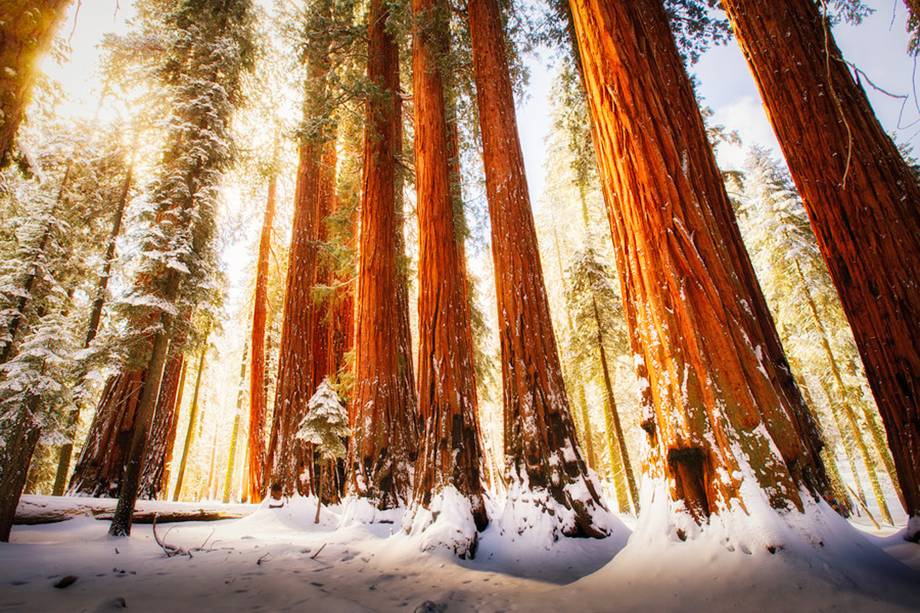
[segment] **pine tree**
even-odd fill
[[[133,290],[122,304],[132,330],[142,331],[151,340],[140,347],[145,374],[118,503],[109,532],[114,536],[129,535],[147,441],[171,339],[181,337],[181,319],[175,316],[193,304],[205,300],[215,277],[214,248],[216,189],[222,172],[233,156],[227,136],[230,116],[238,102],[240,77],[251,62],[252,7],[248,0],[187,0],[174,6],[163,17],[169,36],[161,75],[175,99],[160,173],[151,188],[150,231],[144,238]]]
[[[907,539],[920,540],[920,393],[920,346],[914,341],[920,334],[920,296],[915,281],[920,265],[920,217],[915,210],[920,199],[920,183],[876,118],[861,86],[856,82],[832,37],[827,19],[813,0],[795,0],[778,5],[768,0],[744,1],[722,0],[737,39],[749,63],[794,180],[800,192],[822,252],[848,318],[885,427],[910,519]]]
[[[317,509],[314,522],[319,524],[320,510],[322,505],[324,477],[327,464],[345,457],[346,451],[345,440],[350,434],[348,414],[345,406],[330,384],[328,379],[323,379],[308,404],[307,411],[299,426],[297,438],[311,445],[321,459],[320,468],[316,491],[316,499]]]

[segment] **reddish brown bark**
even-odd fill
[[[724,0],[724,6],[755,79],[794,180],[802,198],[856,340],[883,421],[909,515],[915,516],[915,536],[920,538],[920,343],[920,295],[916,281],[920,263],[920,183],[879,123],[860,84],[853,77],[813,1],[793,0],[779,4],[763,0]]]
[[[698,520],[741,498],[742,467],[750,466],[750,475],[775,508],[801,508],[800,487],[824,494],[830,490],[818,453],[821,443],[790,374],[775,329],[743,245],[701,117],[660,0],[609,3],[598,0],[570,0],[592,121],[593,135],[616,253],[633,350],[640,360],[639,373],[648,383],[644,392],[647,414],[642,418],[651,449],[648,468],[653,478],[666,480],[673,500],[678,501]]]
[[[68,489],[70,494],[98,497],[117,497],[120,491],[121,481],[137,417],[137,410],[144,378],[143,369],[114,374],[106,383]],[[156,498],[161,490],[162,477],[170,436],[175,433],[177,391],[183,360],[180,354],[171,358],[167,363],[157,403],[148,446],[145,453],[144,468],[139,495],[144,498]]]
[[[571,536],[604,536],[606,531],[596,526],[593,517],[595,509],[604,506],[582,458],[566,393],[546,294],[516,121],[512,86],[506,56],[499,3],[495,0],[471,0],[468,9],[491,226],[502,361],[505,437],[504,448],[509,479],[529,484],[531,488],[547,490],[557,503],[572,510],[576,517],[574,525],[564,527],[564,533]]]
[[[399,86],[399,51],[388,25],[390,14],[384,0],[370,0],[368,20],[368,80],[375,86],[366,103],[363,182],[358,258],[357,304],[355,315],[355,381],[350,418],[352,433],[348,454],[349,487],[356,494],[369,497],[379,508],[391,508],[409,501],[411,464],[416,460],[417,429],[415,419],[416,403],[408,325],[408,303],[398,263],[402,253],[401,199],[398,163],[402,147],[402,122]]]
[[[173,447],[179,415],[178,392],[184,367],[184,356],[180,354],[170,358],[166,365],[160,387],[158,400],[146,448],[138,497],[144,499],[158,499],[161,493],[167,491],[162,487],[166,464],[171,460],[171,451]]]
[[[427,508],[446,488],[454,488],[469,501],[475,526],[481,530],[488,524],[482,497],[480,434],[478,428],[474,363],[463,239],[462,219],[452,191],[451,168],[452,159],[451,128],[447,121],[447,105],[445,99],[445,79],[438,61],[447,51],[446,6],[438,0],[413,0],[413,84],[415,120],[415,159],[419,230],[419,419],[423,429],[415,475],[415,503]],[[475,541],[454,545],[461,556],[475,553]]]
[[[268,192],[259,244],[251,335],[250,404],[247,466],[248,474],[248,496],[254,502],[260,502],[265,494],[265,426],[267,410],[267,390],[265,377],[266,363],[266,332],[270,254],[272,230],[276,206],[277,173],[273,168],[268,183]]]
[[[35,80],[37,62],[50,48],[55,30],[63,19],[71,0],[32,0],[27,7],[22,3],[4,3],[0,11],[0,167],[6,166],[10,161],[13,144],[24,112],[30,100]]]
[[[271,481],[281,485],[286,496],[295,492],[305,495],[309,494],[312,459],[308,446],[296,438],[298,427],[317,384],[316,377],[321,373],[325,376],[328,359],[328,333],[323,324],[329,325],[323,308],[319,308],[312,294],[317,278],[319,252],[318,241],[325,216],[331,209],[331,198],[334,192],[334,168],[327,166],[335,161],[333,132],[324,128],[304,134],[300,146],[298,173],[279,357],[279,367],[272,428],[266,465],[271,472]],[[326,82],[329,72],[328,45],[308,51],[306,95],[304,110],[305,124],[326,116]]]

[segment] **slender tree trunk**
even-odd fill
[[[191,448],[194,441],[197,424],[199,408],[199,394],[205,366],[205,358],[208,351],[207,336],[204,342],[204,346],[201,351],[199,359],[189,417],[189,422],[182,453],[173,496],[173,501],[178,501],[181,492],[188,460]]]
[[[613,382],[607,357],[602,327],[596,299],[592,297],[592,303],[597,333],[597,340],[598,352],[605,391],[606,401],[607,430],[612,462],[615,454],[622,471],[618,488],[618,496],[620,496],[620,490],[627,491],[637,514],[639,510],[638,492],[629,456],[625,438],[613,390]],[[619,507],[624,511],[628,511],[629,507],[628,503]]]
[[[821,381],[822,389],[828,400],[829,407],[835,422],[849,467],[852,474],[855,487],[855,491],[859,504],[864,507],[866,506],[866,497],[862,485],[858,470],[858,465],[854,441],[859,435],[858,431],[848,428],[848,423],[845,419],[839,403],[835,402],[834,395],[824,381]]]
[[[266,491],[265,472],[265,443],[264,436],[267,406],[266,384],[265,380],[266,358],[265,348],[271,239],[276,207],[277,171],[274,166],[269,177],[267,201],[264,214],[259,245],[251,336],[250,403],[248,449],[247,453],[248,487],[248,497],[255,502],[260,502]]]
[[[502,355],[506,466],[511,482],[526,483],[533,489],[546,490],[555,503],[573,511],[575,524],[562,527],[563,533],[570,536],[603,536],[608,532],[594,522],[594,511],[604,505],[582,459],[566,394],[544,284],[515,115],[513,93],[508,66],[499,3],[495,0],[474,0],[468,4],[468,11],[492,235],[492,243],[499,316],[499,333]]]
[[[645,387],[643,424],[650,448],[648,473],[653,478],[666,480],[674,509],[685,508],[698,522],[742,499],[742,480],[748,477],[775,509],[803,508],[800,491],[829,494],[829,483],[819,455],[822,443],[790,372],[773,323],[740,236],[727,193],[706,136],[704,125],[660,0],[635,0],[629,3],[594,0],[571,0],[570,4],[592,120],[592,131],[615,249],[630,337]],[[748,465],[750,477],[741,476]]]
[[[837,398],[851,428],[866,469],[882,518],[888,525],[893,525],[893,521],[879,481],[874,461],[865,442],[853,405],[860,403],[859,399],[853,397],[843,380],[836,357],[831,347],[827,332],[816,306],[813,296],[799,264],[795,259],[794,264],[800,282],[803,288],[810,313],[818,331],[820,342],[831,369],[832,378],[836,386]],[[884,459],[884,452],[887,448],[877,449],[880,458]]]
[[[370,499],[380,508],[392,508],[409,501],[411,484],[408,469],[416,459],[417,440],[416,403],[408,322],[408,299],[400,270],[402,250],[401,184],[398,165],[402,149],[402,121],[399,85],[399,49],[392,32],[391,15],[384,0],[370,0],[368,20],[368,81],[374,85],[366,103],[362,202],[360,210],[357,297],[355,321],[355,381],[349,421],[352,431],[349,449],[349,490]]]
[[[723,5],[754,76],[791,173],[802,198],[856,340],[885,428],[911,523],[906,538],[920,539],[920,343],[920,295],[915,282],[920,265],[920,183],[876,118],[861,85],[853,77],[814,1],[806,0],[777,3],[767,0],[723,0]]]
[[[246,369],[249,350],[248,344],[244,344],[244,348],[242,354],[240,372],[240,385],[238,391],[236,403],[236,410],[231,435],[229,450],[229,456],[227,464],[222,501],[228,504],[232,492],[233,480],[237,450],[237,445],[243,407],[244,395],[244,387],[246,376]]]
[[[83,345],[84,349],[88,348],[98,333],[102,313],[106,300],[108,283],[114,258],[117,239],[120,234],[123,219],[133,181],[133,164],[129,168],[124,180],[117,208],[114,215],[103,261],[103,266],[97,281]],[[84,401],[82,395],[75,399],[73,406],[67,417],[65,431],[68,441],[61,447],[58,464],[52,495],[59,496],[63,494],[67,483],[77,426]],[[82,391],[85,385],[87,373],[84,365],[78,374],[78,388]]]
[[[109,530],[110,536],[126,536],[130,535],[135,505],[138,494],[148,438],[148,433],[156,406],[170,342],[170,323],[166,315],[161,315],[161,328],[154,337],[138,406],[138,411],[121,485],[118,501]],[[178,288],[178,282],[173,278],[168,281],[166,293],[167,299],[174,298]]]
[[[319,464],[319,475],[318,484],[316,490],[316,511],[313,523],[318,524],[320,519],[320,513],[322,505],[322,500],[324,480],[324,474],[325,462],[322,460]]]
[[[834,499],[830,503],[842,516],[848,517],[852,511],[849,494],[841,476],[835,455],[835,451],[831,445],[825,445],[821,452],[822,459],[826,467],[834,494]],[[807,384],[803,382],[800,386],[806,405],[816,412],[816,406],[809,391]],[[822,422],[818,420],[821,431],[822,440],[828,441],[827,429]],[[796,372],[803,372],[798,366],[794,365]]]
[[[143,499],[159,499],[167,455],[167,449],[172,447],[175,438],[178,418],[178,391],[184,363],[184,357],[182,352],[169,357],[165,367],[155,411],[145,451],[144,467],[140,483],[139,497]]]
[[[29,103],[37,72],[37,63],[50,48],[56,28],[63,20],[71,0],[33,0],[26,6],[22,4],[16,7],[9,5],[3,7],[3,14],[0,20],[0,168],[4,167],[11,161],[13,145],[20,122]]]
[[[593,434],[586,398],[585,386],[581,379],[581,373],[575,373],[570,378],[574,382],[577,391],[578,409],[582,424],[583,434],[583,445],[586,450],[586,459],[588,467],[596,471],[598,466],[594,447]],[[564,294],[568,295],[567,283],[563,268],[557,230],[553,219],[553,243],[560,281]],[[566,322],[567,326],[566,331],[570,338],[574,338],[574,325],[571,310],[566,303],[565,310]],[[613,460],[611,455],[611,465]]]

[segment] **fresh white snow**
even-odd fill
[[[148,503],[152,510],[199,508],[251,513],[242,519],[158,525],[157,533],[164,542],[192,551],[191,555],[167,557],[154,540],[150,524],[136,524],[130,539],[108,537],[108,522],[83,517],[44,526],[14,526],[11,544],[0,544],[0,611],[107,611],[120,609],[123,600],[129,610],[174,613],[185,611],[606,611],[663,611],[830,610],[853,611],[917,610],[920,599],[920,546],[905,542],[899,533],[873,531],[865,526],[854,527],[821,505],[804,516],[749,522],[737,511],[713,522],[685,542],[673,537],[659,514],[664,507],[647,509],[637,524],[630,517],[614,524],[612,537],[601,540],[559,538],[554,544],[500,531],[496,521],[481,535],[475,560],[460,560],[444,550],[422,552],[418,538],[402,531],[402,510],[379,512],[360,500],[324,508],[320,524],[313,524],[314,499],[295,498],[280,509],[240,505]],[[25,497],[23,504],[70,508],[88,499]],[[66,589],[54,589],[53,584],[67,574],[79,579]],[[767,545],[782,545],[774,554]]]

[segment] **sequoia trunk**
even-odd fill
[[[402,253],[401,181],[398,175],[402,141],[402,122],[399,83],[399,50],[391,30],[390,13],[384,0],[371,0],[368,18],[368,81],[375,85],[366,102],[362,203],[360,209],[357,297],[355,321],[355,384],[349,419],[352,432],[349,450],[349,489],[359,495],[368,496],[379,508],[391,508],[409,501],[411,464],[415,461],[417,440],[416,403],[408,323],[408,301],[403,299],[404,273],[400,270]]]
[[[789,370],[773,323],[743,244],[689,81],[679,56],[661,0],[606,3],[600,0],[571,0],[570,4],[591,116],[593,136],[616,255],[626,315],[640,378],[645,379],[643,427],[649,439],[649,476],[667,483],[674,509],[685,508],[698,522],[741,499],[741,485],[748,478],[776,509],[803,508],[802,489],[829,495],[829,485],[819,454],[822,443]]]
[[[515,115],[512,85],[506,55],[500,8],[497,0],[470,0],[468,11],[491,228],[502,361],[506,471],[510,481],[546,491],[556,503],[574,512],[574,523],[561,528],[568,536],[603,536],[607,532],[594,521],[594,510],[604,506],[582,458],[566,393],[545,288]]]
[[[829,26],[813,0],[792,0],[778,4],[769,0],[723,0],[723,5],[754,76],[795,183],[798,188],[858,346],[886,431],[911,525],[907,538],[920,539],[920,343],[920,295],[916,281],[920,263],[920,183],[879,123],[860,84],[855,81],[829,31]]]

